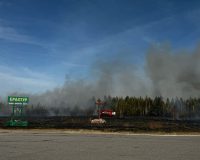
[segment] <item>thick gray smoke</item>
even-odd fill
[[[194,97],[199,97],[200,95],[200,48],[198,47],[192,52],[183,51],[175,52],[172,51],[169,46],[164,45],[160,47],[153,46],[149,51],[146,57],[146,70],[147,76],[151,79],[152,85],[152,95],[156,96],[160,95],[164,97],[181,97],[185,98]]]
[[[126,95],[132,96],[136,96],[147,95],[145,91],[146,91],[145,84],[140,76],[137,75],[137,70],[133,64],[129,62],[131,55],[127,54],[118,54],[114,59],[106,61],[96,62],[93,66],[91,70],[90,80],[70,80],[66,79],[66,81],[63,87],[54,89],[53,91],[49,91],[43,94],[37,95],[31,95],[31,101],[35,104],[39,103],[51,107],[55,106],[60,107],[66,106],[67,107],[73,107],[78,106],[82,108],[88,107],[94,104],[94,99],[101,99],[105,96],[128,96]]]
[[[55,89],[39,95],[30,95],[31,102],[35,104],[39,103],[51,107],[73,107],[78,106],[82,108],[88,107],[94,104],[94,99],[101,98],[108,95],[115,96],[148,96],[155,97],[153,96],[174,97],[181,97],[185,98],[192,97],[200,97],[200,49],[198,48],[192,52],[175,52],[168,47],[164,45],[162,46],[155,46],[151,47],[146,55],[145,67],[138,68],[133,65],[133,60],[131,54],[129,53],[118,54],[114,59],[99,62],[94,65],[91,70],[90,80],[82,80],[70,81],[66,79],[66,83],[60,88]]]

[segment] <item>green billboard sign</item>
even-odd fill
[[[8,104],[13,105],[19,105],[17,104],[22,105],[28,104],[29,100],[29,97],[24,97],[12,96],[8,96]]]

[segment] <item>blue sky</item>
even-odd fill
[[[161,44],[167,42],[175,49],[193,49],[199,43],[200,27],[200,1],[162,0],[0,0],[0,85],[1,91],[0,95],[4,95],[14,91],[28,92],[35,93],[42,92],[63,85],[66,75],[72,79],[84,78],[88,78],[91,68],[96,61],[102,61],[111,59],[115,56],[128,52],[133,56],[132,63],[142,66],[144,64],[146,51],[151,44]]]

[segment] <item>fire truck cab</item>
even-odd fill
[[[100,117],[114,117],[116,114],[116,112],[115,112],[110,109],[104,109],[100,110]]]

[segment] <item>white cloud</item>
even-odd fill
[[[52,89],[59,85],[55,82],[57,81],[48,75],[32,71],[31,69],[25,68],[19,68],[15,69],[4,66],[0,66],[0,88],[1,92],[0,94],[1,96],[5,96],[10,93],[13,92],[19,92],[36,93],[43,92],[47,90]]]
[[[0,39],[3,40],[10,42],[20,43],[29,44],[40,46],[46,48],[50,45],[46,44],[45,43],[40,41],[40,40],[36,38],[31,35],[24,34],[24,33],[19,31],[18,28],[12,26],[9,24],[13,24],[12,23],[4,19],[1,19],[0,17]],[[1,3],[0,5],[1,7]]]
[[[72,68],[79,67],[77,68],[88,67],[88,65],[82,64],[74,63],[63,61],[62,64],[67,67]]]
[[[0,25],[0,39],[14,42],[19,43],[24,43],[37,45],[41,45],[41,44],[34,40],[30,37],[26,35],[22,34],[18,32],[17,31],[17,30],[11,27],[2,25],[1,23]]]

